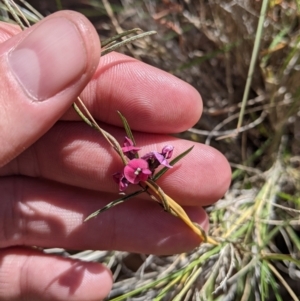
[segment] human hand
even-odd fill
[[[92,25],[81,15],[70,11],[55,13],[22,33],[17,27],[0,22],[0,168],[0,189],[1,193],[0,214],[0,300],[98,300],[107,296],[112,284],[111,275],[107,268],[98,263],[83,262],[44,254],[31,246],[46,247],[59,247],[78,250],[91,249],[113,249],[156,254],[178,253],[190,250],[199,245],[199,240],[181,220],[168,214],[156,203],[141,197],[116,207],[85,223],[84,219],[91,213],[117,198],[118,186],[112,181],[112,174],[122,168],[122,162],[100,134],[83,123],[70,107],[86,85],[81,97],[92,114],[104,128],[122,142],[125,134],[116,111],[118,110],[127,118],[139,147],[145,152],[162,149],[167,143],[175,146],[174,157],[194,144],[194,150],[158,181],[160,186],[175,200],[184,206],[191,218],[205,229],[209,228],[207,217],[201,206],[217,201],[226,191],[230,182],[230,169],[226,160],[219,152],[208,146],[181,140],[167,135],[185,130],[195,124],[201,114],[202,106],[201,99],[196,90],[182,81],[162,71],[117,53],[112,53],[103,57],[98,65],[100,50],[98,37]]]

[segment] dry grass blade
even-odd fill
[[[163,205],[165,210],[170,213],[181,219],[186,225],[190,227],[192,231],[196,233],[200,238],[202,242],[206,242],[214,245],[218,245],[218,241],[217,243],[213,238],[207,236],[204,230],[198,225],[192,222],[180,205],[175,202],[174,200],[164,193],[162,189],[154,182],[150,180],[149,180],[144,183],[149,187],[150,187],[153,192],[158,196],[160,201]]]
[[[3,0],[8,10],[13,16],[19,26],[24,30],[25,28],[30,26],[30,24],[27,19],[22,12],[18,6],[14,1],[8,0]],[[20,15],[22,19],[19,18]],[[24,24],[23,22],[25,22],[25,26]]]
[[[156,34],[156,32],[154,31],[148,31],[150,32],[145,32],[134,36],[126,39],[126,40],[114,44],[110,46],[109,46],[101,51],[102,56],[107,54],[118,49],[123,46],[127,45],[139,39],[144,38],[147,36],[148,36]]]

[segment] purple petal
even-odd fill
[[[157,152],[152,152],[153,155],[160,164],[165,166],[169,168],[172,168],[171,164],[170,166],[169,164],[165,157],[161,154]]]
[[[169,145],[165,146],[162,150],[162,154],[166,159],[170,159],[172,156],[174,148],[172,145]]]
[[[119,172],[114,174],[113,173],[113,178],[115,182],[119,185],[119,190],[121,191],[125,191],[127,188],[129,184],[128,180],[125,178],[124,174],[123,174]]]
[[[161,154],[155,151],[156,152],[152,152],[154,156],[158,161],[161,165],[162,163],[165,159],[165,157]]]
[[[163,165],[169,168],[173,168],[172,167],[168,162],[166,159],[161,153],[154,151],[155,152],[150,152],[143,156],[142,159],[146,160],[149,164],[149,166],[150,170],[154,171],[159,165]]]
[[[161,165],[165,165],[164,166],[169,168],[173,168],[173,165],[172,167],[166,159],[164,159],[161,163]]]

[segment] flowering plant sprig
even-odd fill
[[[122,151],[130,160],[124,168],[122,172],[118,172],[112,175],[115,182],[119,184],[119,190],[123,192],[131,184],[138,184],[152,178],[155,172],[156,168],[162,165],[169,168],[173,167],[168,163],[167,159],[171,158],[173,152],[174,146],[168,145],[163,148],[161,153],[155,151],[147,153],[147,154],[140,158],[138,158],[138,151],[141,149],[133,145],[132,140],[125,136],[125,140],[123,144]]]
[[[218,244],[213,238],[207,236],[204,230],[198,225],[192,222],[182,207],[171,198],[156,184],[156,180],[177,162],[191,151],[193,146],[178,156],[170,162],[168,162],[173,153],[173,146],[169,145],[165,146],[161,152],[153,151],[139,158],[138,151],[141,149],[136,146],[133,135],[126,119],[120,112],[118,112],[122,120],[127,135],[121,147],[116,139],[111,135],[100,127],[94,119],[80,98],[78,98],[78,105],[75,103],[74,108],[81,118],[88,124],[100,132],[119,155],[124,165],[123,170],[112,175],[114,180],[118,183],[120,191],[124,192],[130,184],[139,184],[140,189],[128,195],[125,195],[118,199],[110,203],[88,216],[85,220],[86,221],[111,208],[133,197],[146,192],[151,195],[151,198],[162,204],[164,210],[181,219],[186,224],[200,237],[201,241],[207,242],[213,244]],[[155,170],[160,165],[164,166],[159,172],[155,174]],[[79,104],[82,108],[85,114],[79,109]]]
[[[113,174],[113,179],[118,183],[120,192],[124,192],[130,184],[139,185],[141,189],[122,197],[108,204],[104,207],[89,215],[85,220],[86,221],[111,208],[121,203],[142,193],[148,193],[153,199],[161,204],[165,211],[179,218],[194,232],[198,235],[201,241],[207,242],[213,244],[218,244],[214,239],[206,235],[205,231],[197,224],[192,222],[182,207],[171,198],[156,184],[156,180],[160,177],[177,162],[191,151],[193,146],[178,156],[170,162],[167,161],[172,157],[173,151],[173,146],[169,145],[165,146],[160,153],[155,151],[146,154],[140,158],[138,152],[141,149],[137,147],[132,133],[126,118],[118,111],[126,132],[126,136],[122,148],[114,137],[99,126],[82,101],[79,96],[73,107],[83,121],[93,128],[100,132],[120,157],[124,166],[123,171]],[[105,51],[102,55],[106,54],[114,50],[124,44],[131,42],[136,39],[153,33],[154,32],[143,33],[127,39],[116,44],[116,39],[138,31],[138,29],[134,29],[113,38],[101,44],[105,46]],[[156,168],[160,166],[164,166],[157,173]]]

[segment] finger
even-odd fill
[[[21,32],[21,31],[20,27],[15,25],[4,22],[0,22],[0,44],[4,42],[12,37],[17,34]]]
[[[61,247],[69,249],[91,249],[120,250],[133,252],[157,254],[171,254],[189,251],[199,245],[199,238],[179,219],[164,211],[160,205],[153,201],[146,201],[138,198],[130,200],[107,211],[102,213],[96,218],[84,222],[86,217],[120,196],[90,191],[30,178],[14,177],[1,179],[0,186],[1,193],[0,216],[0,246],[5,247],[17,245],[32,245],[44,247]],[[201,225],[204,230],[208,228],[207,217],[203,209],[196,207],[188,208],[188,213],[194,221]]]
[[[80,123],[60,122],[54,127],[32,147],[22,154],[18,158],[0,170],[2,176],[8,175],[21,174],[34,177],[40,177],[72,185],[95,190],[117,193],[119,189],[111,177],[114,173],[122,170],[123,166],[119,157],[99,133]],[[196,206],[206,205],[216,201],[225,194],[231,179],[230,167],[223,155],[211,147],[193,142],[189,142],[168,136],[147,134],[136,132],[135,137],[138,146],[142,148],[141,155],[154,150],[160,152],[165,145],[170,144],[175,146],[173,158],[194,145],[194,149],[162,177],[158,182],[164,190],[168,194],[181,204]],[[124,130],[111,127],[105,128],[120,141],[124,141]]]
[[[141,131],[164,133],[171,133],[183,131],[191,127],[199,120],[202,110],[202,101],[198,92],[191,86],[185,82],[168,73],[136,60],[127,56],[114,52],[103,57],[100,63],[91,83],[87,86],[82,94],[82,98],[94,117],[104,122],[120,126],[121,122],[116,113],[118,109],[129,121],[132,128]],[[63,118],[70,120],[79,120],[77,116],[71,108]],[[1,37],[1,23],[0,25],[0,39]]]
[[[106,123],[119,126],[122,125],[119,117],[116,111],[120,111],[127,119],[132,129],[140,131],[162,133],[176,133],[181,132],[193,126],[199,120],[202,110],[202,101],[198,92],[190,85],[176,77],[168,73],[124,55],[117,53],[111,53],[101,58],[100,64],[91,82],[85,89],[82,95],[82,99],[87,106],[94,117]],[[72,109],[64,118],[70,120],[79,120]]]
[[[0,281],[1,285],[0,296],[0,300],[28,300],[33,301],[37,300],[41,301],[86,300],[102,300],[107,296],[112,286],[112,278],[109,270],[99,263],[87,262],[47,255],[32,249],[18,248],[8,248],[0,251]]]
[[[1,108],[0,115],[0,135],[2,143],[0,149],[0,166],[5,164],[29,146],[47,131],[65,112],[90,79],[99,61],[100,49],[98,37],[93,27],[86,18],[77,13],[66,11],[54,14],[46,18],[37,24],[0,44],[0,67],[1,71],[0,78],[0,104]]]

